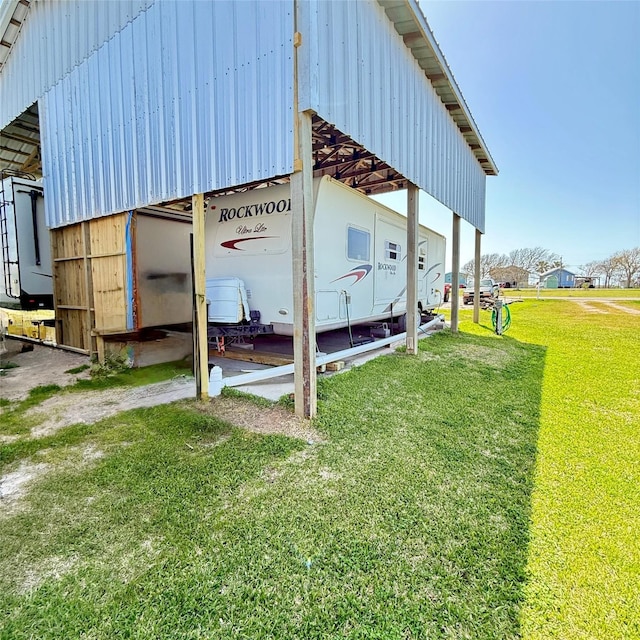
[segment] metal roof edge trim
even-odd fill
[[[0,34],[3,34],[7,28],[16,9],[18,4],[19,4],[19,0],[0,0]]]
[[[497,176],[499,170],[484,140],[459,87],[449,66],[421,9],[418,4],[417,0],[404,0],[404,3],[414,16],[415,20],[427,43],[437,60],[453,92],[456,96],[467,120],[487,156],[489,163]]]
[[[29,2],[24,5],[26,8],[24,19],[20,23],[17,31],[9,42],[5,40],[10,25],[16,16],[16,12],[20,4],[24,4],[19,0],[0,0],[0,37],[5,45],[9,45],[9,50],[5,59],[0,64],[0,72],[1,72],[8,58],[11,54],[14,45],[22,30],[22,27],[28,15],[31,7]]]

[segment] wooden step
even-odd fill
[[[284,365],[293,363],[293,357],[289,355],[241,349],[235,349],[229,345],[223,353],[219,353],[215,347],[209,349],[209,357],[221,357],[236,360],[276,366]]]

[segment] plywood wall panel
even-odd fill
[[[93,287],[96,331],[100,333],[107,332],[127,332],[127,302],[126,279],[126,255],[116,255],[111,257],[92,258],[91,264]]]
[[[92,257],[109,256],[120,253],[124,253],[126,248],[125,243],[127,218],[128,214],[123,213],[90,221],[90,254]]]
[[[70,226],[51,231],[53,238],[52,247],[54,260],[58,259],[75,258],[83,256],[83,244],[81,226],[80,224]]]
[[[73,259],[55,263],[56,277],[56,301],[58,306],[70,306],[88,308],[85,272],[85,262],[83,258]]]

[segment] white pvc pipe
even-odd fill
[[[231,376],[222,379],[222,386],[230,387],[241,386],[282,376],[294,373],[294,364],[289,364],[262,370],[258,370],[238,376]],[[320,366],[325,364],[370,351],[404,340],[406,336],[406,332],[386,338],[367,343],[351,348],[321,356],[316,359],[316,366]],[[425,331],[434,325],[444,320],[444,316],[440,315],[419,327],[417,331]]]

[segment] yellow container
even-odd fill
[[[44,310],[26,311],[0,308],[0,317],[8,335],[55,343],[55,328],[45,326],[44,320],[54,320],[54,312],[50,310]]]

